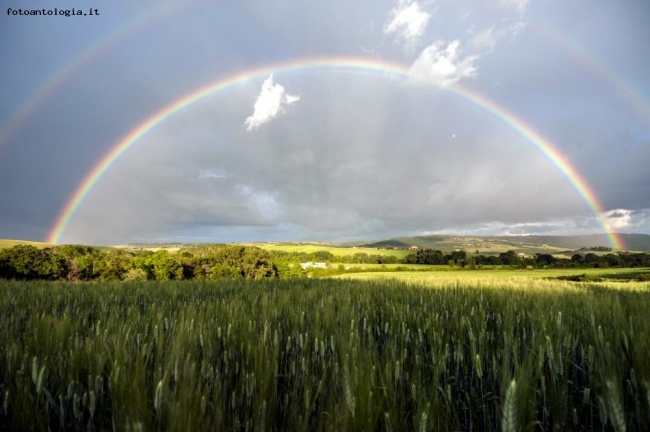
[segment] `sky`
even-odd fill
[[[46,241],[56,235],[59,242],[105,245],[140,242],[345,241],[440,233],[471,235],[564,235],[602,233],[605,228],[622,233],[650,233],[650,29],[648,0],[493,0],[375,0],[312,2],[293,0],[139,0],[7,0],[0,19],[0,238]],[[75,194],[106,156],[147,120],[200,89],[248,75],[188,104],[149,128],[104,170],[71,211],[64,214]],[[42,9],[99,11],[99,16],[31,16],[15,12]],[[571,171],[563,170],[541,146],[554,152]],[[544,140],[536,142],[526,130]]]

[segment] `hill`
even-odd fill
[[[40,242],[20,240],[6,239],[0,239],[0,249],[10,248],[17,245],[29,245],[34,246],[38,248],[43,248],[52,246],[51,244]]]
[[[546,244],[550,246],[572,249],[578,249],[584,247],[588,248],[593,247],[606,247],[610,246],[607,234],[593,234],[591,235],[563,236],[525,236],[525,241],[540,244]],[[633,251],[650,251],[650,235],[642,234],[619,234],[618,236],[622,239],[627,249]],[[521,241],[522,237],[497,237],[502,239],[514,241],[518,239]]]
[[[405,250],[415,245],[421,249],[438,249],[446,252],[461,249],[471,253],[493,255],[510,250],[526,254],[545,253],[556,254],[569,253],[585,248],[610,247],[607,234],[591,234],[593,235],[553,236],[530,235],[526,236],[475,236],[441,235],[409,236],[378,240],[357,241],[344,243],[322,242],[243,243],[261,247],[268,250],[281,250],[299,252],[329,251],[335,255],[351,255],[358,253],[392,255],[401,257],[409,253]],[[101,246],[97,248],[104,250],[115,248],[158,250],[163,249],[173,252],[184,247],[195,247],[202,244],[188,244],[173,243],[169,244],[134,244],[115,246]],[[628,251],[650,251],[650,234],[619,234],[626,246]],[[55,246],[47,243],[21,240],[0,239],[0,249],[12,247],[16,245],[30,245],[40,248]]]
[[[33,246],[37,248],[42,249],[51,247],[60,246],[58,245],[49,243],[32,241],[23,240],[7,239],[0,239],[0,249],[4,249],[19,245],[26,245]],[[114,248],[111,246],[106,246],[84,245],[86,246],[90,246],[100,250],[105,251],[109,250]]]
[[[401,237],[390,239],[365,242],[354,242],[356,246],[375,248],[389,247],[400,248],[407,248],[413,246],[421,248],[439,249],[445,251],[461,249],[473,252],[477,250],[482,254],[499,253],[509,250],[526,253],[555,253],[568,250],[578,250],[582,248],[609,247],[610,243],[606,234],[595,234],[591,235],[561,236],[541,236],[537,235],[523,236],[468,236],[436,235]],[[629,251],[650,251],[650,235],[642,234],[619,234]]]

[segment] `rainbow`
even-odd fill
[[[0,150],[11,141],[15,135],[47,100],[66,82],[111,48],[149,25],[175,13],[187,3],[181,2],[176,4],[168,4],[158,8],[154,11],[145,11],[127,23],[119,26],[113,31],[107,33],[93,44],[90,48],[84,51],[62,67],[50,74],[47,80],[40,85],[36,90],[29,95],[0,128]]]
[[[538,23],[533,21],[529,23],[529,27],[538,35],[547,39],[563,51],[571,58],[582,64],[585,69],[594,72],[598,75],[614,90],[613,94],[615,95],[636,112],[637,117],[643,121],[645,125],[650,125],[650,104],[642,91],[636,86],[632,82],[624,80],[619,72],[614,70],[605,63],[597,58],[576,41],[566,37],[559,29]]]
[[[396,75],[410,79],[411,75],[409,69],[403,65],[372,59],[334,57],[305,59],[263,66],[217,80],[179,99],[155,113],[131,131],[112,147],[110,151],[93,167],[76,189],[57,218],[46,239],[48,243],[59,243],[61,237],[82,202],[102,176],[129,148],[150,131],[178,112],[194,103],[237,84],[260,78],[273,73],[282,73],[315,69],[328,69]],[[581,176],[562,156],[549,141],[515,114],[474,90],[460,85],[454,85],[446,89],[491,113],[520,134],[540,151],[561,171],[598,219],[608,236],[609,241],[613,248],[624,249],[624,244],[621,238],[611,230],[603,215],[604,211],[595,194]]]

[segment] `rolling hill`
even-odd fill
[[[401,248],[407,248],[411,246],[416,246],[420,248],[427,248],[444,250],[462,249],[470,251],[478,250],[482,253],[491,253],[502,252],[513,249],[519,251],[529,253],[569,250],[577,250],[582,248],[609,247],[610,243],[606,234],[594,234],[592,235],[560,236],[541,236],[537,235],[523,236],[488,236],[484,237],[470,236],[436,235],[401,237],[384,240],[365,242],[353,242],[357,246],[372,248],[384,248],[388,247]],[[642,234],[619,234],[629,250],[634,251],[650,251],[650,235]]]
[[[29,245],[34,246],[38,248],[43,248],[48,247],[53,245],[41,242],[21,240],[7,239],[0,239],[0,249],[10,248],[17,245]]]

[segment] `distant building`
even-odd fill
[[[419,247],[415,246],[412,246],[408,249],[414,251],[419,251]]]
[[[319,268],[326,269],[327,267],[327,263],[321,262],[308,262],[304,263],[301,263],[301,267],[304,269],[310,268]]]

